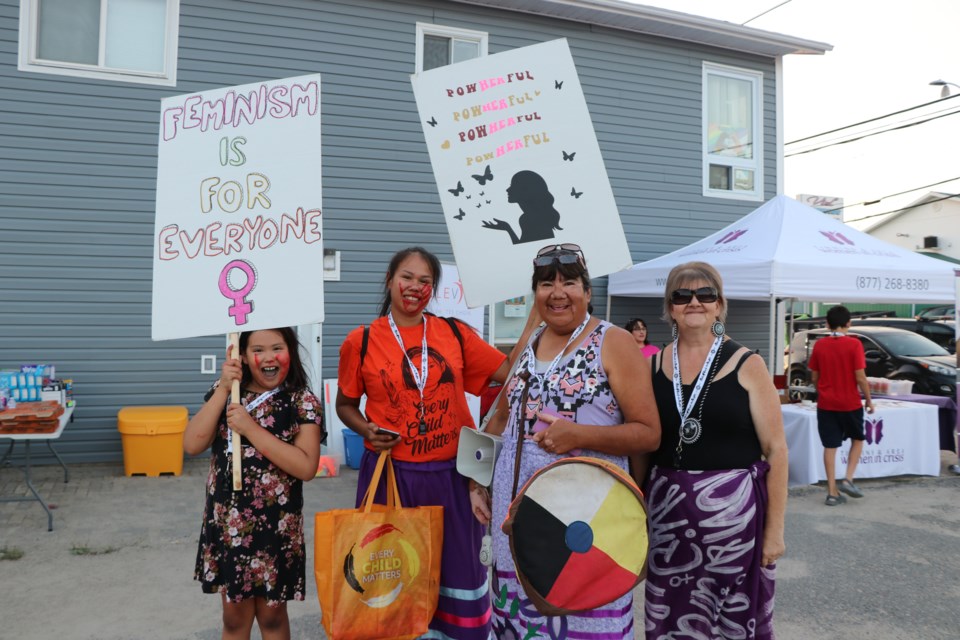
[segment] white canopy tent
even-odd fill
[[[898,247],[861,232],[787,196],[779,195],[738,221],[691,245],[609,276],[607,318],[613,296],[662,297],[667,277],[672,267],[690,261],[705,261],[716,267],[723,279],[725,296],[729,299],[770,301],[771,327],[776,327],[776,304],[778,300],[866,302],[873,303],[954,302],[956,294],[954,265]],[[776,370],[776,336],[770,331],[770,373]]]

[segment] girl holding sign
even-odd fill
[[[290,638],[286,601],[304,599],[305,584],[305,553],[303,529],[303,482],[315,477],[323,434],[321,403],[309,389],[307,377],[299,355],[299,344],[292,328],[281,328],[241,333],[239,343],[240,360],[234,358],[229,347],[220,378],[205,396],[205,403],[187,425],[184,435],[184,450],[192,456],[212,448],[205,507],[195,571],[205,593],[221,593],[223,612],[223,638],[248,638],[255,618],[263,638]],[[243,488],[237,492],[232,489],[231,456],[231,429],[241,435]],[[240,380],[242,404],[228,404],[233,381]]]
[[[460,428],[475,426],[463,392],[479,395],[492,379],[502,381],[508,372],[506,357],[466,325],[423,312],[438,286],[442,267],[436,256],[415,246],[395,253],[386,272],[385,294],[380,316],[368,326],[352,330],[341,347],[336,408],[342,423],[365,438],[366,449],[361,460],[357,496],[358,506],[369,485],[379,451],[391,449],[402,504],[406,507],[437,505],[444,506],[444,528],[439,605],[430,629],[455,640],[485,640],[489,637],[491,608],[485,569],[478,560],[483,528],[472,516],[467,479],[455,470]],[[383,484],[377,494],[377,503],[386,503]],[[360,398],[366,394],[365,416],[360,410]]]

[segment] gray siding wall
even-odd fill
[[[181,0],[177,87],[169,88],[18,72],[18,0],[0,1],[0,267],[0,370],[34,362],[55,363],[61,376],[73,378],[79,408],[56,448],[68,462],[122,460],[115,413],[124,406],[180,404],[194,412],[215,376],[199,374],[201,354],[223,355],[223,336],[153,343],[150,339],[152,254],[159,107],[161,98],[219,87],[312,73],[322,73],[324,244],[342,252],[341,281],[325,283],[326,322],[323,328],[322,377],[336,377],[339,344],[350,329],[376,315],[387,259],[399,248],[419,243],[449,262],[453,259],[409,80],[415,61],[415,25],[417,21],[488,32],[490,54],[557,38],[568,37],[635,262],[649,259],[697,240],[755,209],[757,202],[704,198],[701,194],[701,77],[703,60],[764,72],[766,198],[775,193],[774,64],[772,60],[562,21],[436,0],[279,0],[275,1]],[[732,314],[731,334],[744,343],[766,350],[767,307],[745,305],[746,312]],[[615,299],[613,321],[638,314],[648,319],[657,342],[668,339],[659,317],[659,300]],[[600,315],[606,308],[606,278],[595,282],[594,305]],[[320,274],[294,274],[308,288],[321,286]]]

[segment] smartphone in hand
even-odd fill
[[[378,427],[375,433],[378,435],[386,435],[391,437],[395,439],[400,437],[400,433],[392,430],[381,427]]]

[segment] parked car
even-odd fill
[[[899,328],[876,326],[854,326],[847,334],[858,339],[863,343],[866,361],[865,372],[868,377],[873,377],[914,381],[912,393],[955,397],[957,369],[955,357],[934,342],[916,333]],[[828,329],[815,329],[795,333],[791,342],[788,376],[791,398],[797,400],[816,397],[807,363],[816,341],[830,334]]]
[[[951,353],[956,353],[956,333],[955,320],[933,320],[914,318],[881,317],[883,318],[873,318],[853,319],[852,323],[853,327],[866,326],[884,326],[904,329],[921,335],[933,341]]]
[[[918,319],[926,319],[930,320],[935,319],[947,319],[956,320],[956,308],[953,304],[931,307],[920,312],[917,316]]]

